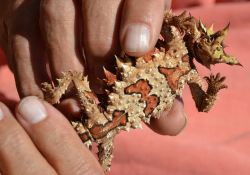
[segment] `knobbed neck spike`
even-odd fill
[[[228,33],[230,24],[229,22],[228,24],[224,29],[217,32],[213,35],[213,37],[215,40],[217,42],[222,44],[224,40]]]
[[[198,23],[199,27],[203,33],[207,34],[207,30],[205,26],[200,19],[199,19]]]
[[[103,68],[106,79],[105,80],[108,86],[114,85],[115,81],[117,81],[117,76],[112,73],[106,69],[105,68],[104,66]]]
[[[117,67],[120,69],[124,68],[125,65],[121,59],[116,56],[115,55]]]
[[[209,37],[210,36],[214,34],[214,25],[213,24],[207,29],[207,33]]]

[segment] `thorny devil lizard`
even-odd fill
[[[98,155],[100,163],[106,172],[110,169],[112,157],[114,136],[122,130],[129,130],[129,128],[141,128],[141,120],[149,124],[151,117],[158,118],[163,111],[170,109],[176,96],[181,94],[186,82],[189,86],[198,111],[208,112],[213,105],[219,90],[228,87],[223,83],[226,77],[221,77],[219,73],[208,77],[204,77],[208,85],[206,91],[203,91],[202,80],[197,71],[193,59],[208,68],[212,65],[218,63],[225,63],[231,65],[240,65],[240,63],[233,57],[226,54],[224,50],[223,41],[228,31],[229,25],[222,30],[214,32],[212,27],[208,29],[198,20],[184,12],[178,16],[174,15],[170,10],[165,15],[160,36],[154,50],[143,57],[135,58],[130,57],[123,54],[119,57],[116,57],[117,68],[115,73],[104,69],[108,89],[106,95],[108,100],[104,104],[100,104],[91,90],[87,78],[83,73],[70,71],[64,73],[63,77],[59,79],[56,87],[51,84],[43,83],[43,90],[45,95],[45,99],[52,104],[59,103],[62,96],[72,82],[76,88],[83,115],[81,121],[71,121],[71,123],[85,144],[90,147],[92,142],[96,142],[99,150]]]

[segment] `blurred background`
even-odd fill
[[[198,113],[196,109],[187,87],[183,95],[186,111],[188,118],[188,124],[184,131],[176,137],[162,136],[156,134],[144,126],[143,130],[131,130],[130,133],[122,132],[117,138],[115,142],[115,152],[111,175],[197,175],[250,175],[250,105],[249,101],[250,97],[250,37],[250,1],[238,0],[173,0],[173,8],[176,14],[186,10],[194,16],[201,19],[208,26],[214,23],[215,29],[221,29],[230,22],[230,31],[226,40],[227,52],[237,57],[243,66],[243,67],[236,66],[232,67],[227,65],[216,65],[210,70],[215,73],[218,72],[227,77],[226,82],[229,88],[221,92],[215,106],[208,114]],[[0,50],[0,101],[2,101],[12,108],[18,99],[13,76],[6,64],[3,52]],[[198,66],[199,73],[205,76],[211,72],[205,68]]]
[[[172,8],[175,9],[187,8],[191,7],[202,6],[206,6],[213,5],[218,3],[233,2],[241,2],[250,1],[248,0],[184,0],[186,1],[182,0],[172,0]]]

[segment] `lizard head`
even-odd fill
[[[224,49],[225,47],[223,42],[228,32],[229,28],[229,24],[223,29],[216,32],[214,32],[213,27],[213,26],[207,29],[202,23],[200,20],[197,27],[200,32],[200,36],[195,42],[193,46],[193,51],[192,55],[194,56],[197,61],[208,68],[210,68],[210,65],[213,65],[219,63],[225,63],[231,65],[241,65],[238,60],[234,57],[227,54]]]

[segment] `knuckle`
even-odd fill
[[[114,54],[111,52],[115,52],[113,50],[114,46],[113,48],[114,43],[112,38],[110,37],[104,37],[106,35],[101,35],[102,37],[94,37],[90,39],[88,44],[89,50],[93,56],[94,57],[98,57],[98,58],[102,57],[106,57],[108,55]]]
[[[72,21],[75,15],[75,10],[74,3],[71,1],[65,0],[67,1],[53,0],[43,0],[40,6],[40,10],[41,16],[43,20],[53,21]]]
[[[41,10],[41,15],[47,19],[52,19],[56,17],[56,12],[55,7],[54,3],[55,5],[55,0],[43,0],[42,4],[41,2],[40,12]]]

